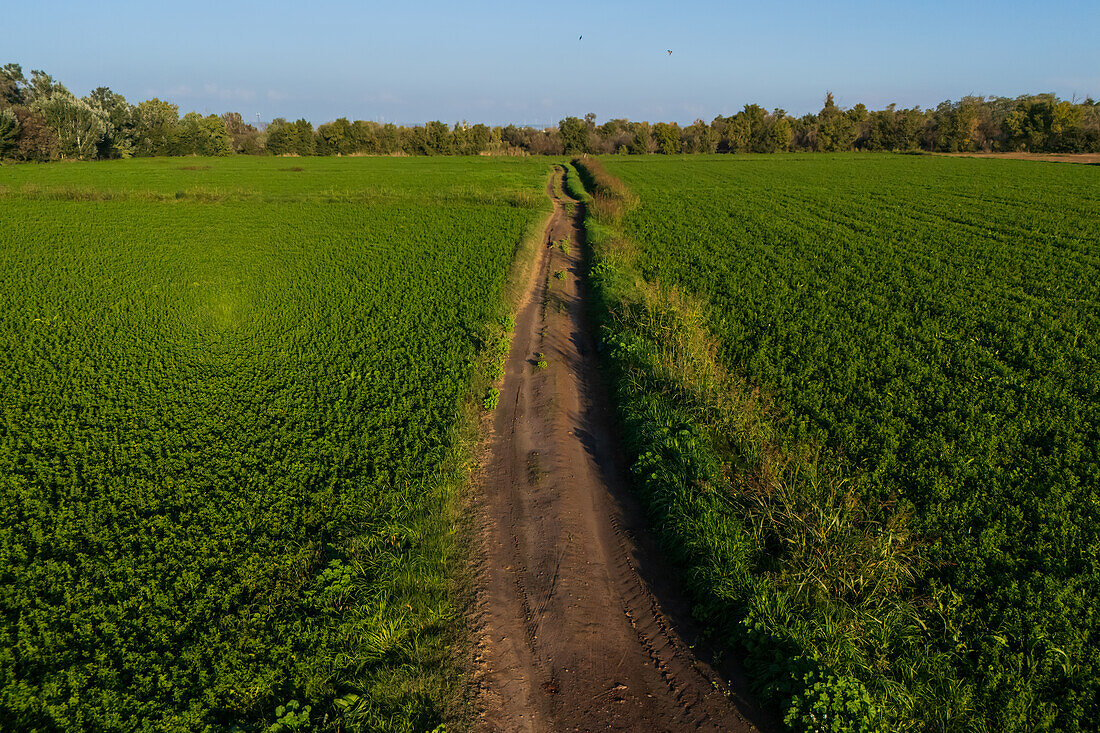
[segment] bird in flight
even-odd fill
[[[583,39],[583,35],[581,35],[578,37],[578,41],[579,40]]]
[[[667,50],[668,55],[672,55],[672,51],[671,50]]]

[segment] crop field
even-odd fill
[[[619,389],[638,475],[667,547],[688,565],[702,613],[748,655],[749,669],[764,693],[783,697],[787,723],[815,730],[811,712],[829,710],[831,694],[888,730],[1092,730],[1100,713],[1100,351],[1100,167],[903,156],[816,156],[601,159],[607,172],[623,181],[640,203],[601,224],[634,248],[629,258],[610,247],[592,277],[606,292],[616,267],[631,267],[684,313],[697,312],[719,373],[705,376],[727,387],[703,407],[691,407],[703,372],[687,372],[676,398],[661,403],[666,335],[664,311],[604,326],[619,371],[643,384]],[[734,427],[710,415],[728,398],[758,417]]]
[[[291,731],[307,706],[312,723],[397,730],[430,729],[442,720],[455,683],[450,654],[461,619],[450,592],[455,570],[453,497],[463,474],[460,432],[485,351],[502,332],[503,292],[517,247],[545,212],[546,162],[517,159],[189,159],[0,167],[0,728],[7,730],[266,730],[279,719]]]

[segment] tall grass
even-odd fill
[[[574,160],[574,167],[588,195],[588,210],[596,220],[604,224],[617,224],[624,214],[638,203],[637,197],[620,181],[607,173],[597,159],[587,157]]]

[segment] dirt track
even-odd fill
[[[555,209],[520,308],[502,391],[478,484],[478,523],[482,555],[474,624],[476,639],[474,676],[478,709],[474,728],[490,731],[702,730],[755,731],[753,709],[692,652],[684,638],[692,639],[684,602],[675,594],[674,577],[645,532],[643,514],[625,488],[620,457],[614,446],[608,409],[596,371],[594,342],[585,323],[581,261],[583,211],[578,203],[571,217],[556,184],[548,187]],[[556,243],[568,239],[566,252]]]
[[[1096,165],[1100,163],[1100,153],[1079,153],[1075,154],[1011,152],[1003,153],[976,153],[963,152],[959,153],[935,153],[935,155],[947,157],[964,157],[1025,160],[1045,162],[1064,162]]]

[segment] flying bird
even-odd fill
[[[670,50],[668,50],[668,55],[672,55],[672,51]]]
[[[581,35],[578,37],[578,41],[579,40],[583,39],[583,35]]]

